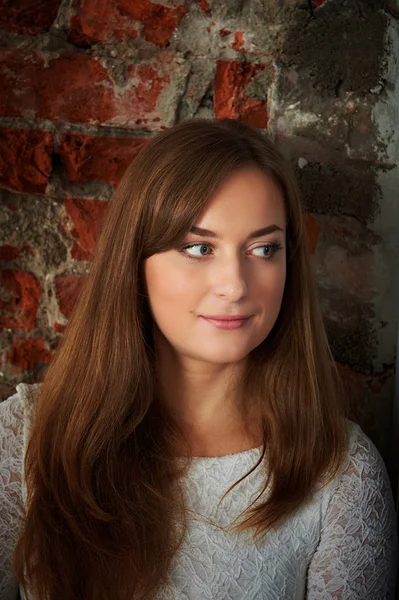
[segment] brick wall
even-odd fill
[[[189,117],[234,117],[268,132],[294,165],[303,192],[305,217],[324,316],[334,355],[352,401],[354,414],[387,457],[391,423],[394,359],[399,300],[398,275],[397,140],[394,131],[399,119],[395,112],[393,87],[399,78],[395,40],[399,10],[395,4],[371,0],[143,0],[16,0],[3,3],[0,14],[0,190],[2,222],[0,316],[1,393],[5,398],[19,381],[36,381],[45,370],[60,339],[83,280],[89,270],[98,234],[114,189],[130,161],[155,133]]]

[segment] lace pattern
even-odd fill
[[[254,499],[262,481],[262,472],[257,469],[229,493],[217,510],[217,504],[227,489],[255,464],[261,452],[260,448],[220,457],[195,458],[183,484],[191,516],[186,538],[171,566],[169,586],[159,591],[158,600],[274,600],[393,600],[397,565],[397,539],[396,518],[391,489],[385,466],[376,448],[358,425],[351,423],[351,442],[347,460],[339,476],[325,488],[316,492],[311,501],[288,519],[283,526],[254,541],[244,533],[226,533],[225,528]],[[23,481],[23,459],[32,409],[28,394],[37,385],[18,384],[16,393],[0,404],[0,600],[16,600],[18,591],[18,583],[12,571],[12,555],[26,496]]]

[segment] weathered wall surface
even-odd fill
[[[0,317],[1,326],[2,394],[5,398],[19,381],[36,381],[45,370],[58,343],[88,269],[110,198],[126,166],[154,133],[189,117],[236,117],[271,134],[294,165],[303,193],[305,215],[325,320],[334,355],[351,398],[354,414],[385,456],[389,458],[395,348],[399,301],[398,136],[399,114],[394,99],[398,80],[398,6],[374,0],[161,0],[49,0],[42,2],[8,0],[1,7],[0,100],[0,186],[2,231]]]

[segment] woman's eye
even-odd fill
[[[199,259],[206,256],[210,256],[210,250],[211,248],[209,244],[201,243],[197,244],[190,244],[183,247],[180,251],[182,254],[189,258]],[[260,253],[254,255],[260,258],[267,260],[271,259],[282,247],[280,244],[274,243],[269,243],[255,248],[250,252],[255,253],[255,251],[260,251]]]
[[[265,245],[259,246],[253,249],[253,252],[259,250],[261,250],[260,258],[264,258],[267,259],[272,257],[277,251],[281,249],[281,244],[271,243]]]
[[[207,250],[209,250],[209,245],[207,244],[190,244],[182,248],[181,252],[188,255],[188,256],[198,258],[202,256],[207,256],[208,254]],[[187,252],[190,251],[188,250],[193,251],[194,248],[197,251],[193,252]]]

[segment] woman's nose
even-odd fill
[[[243,266],[239,259],[232,259],[228,260],[225,260],[215,274],[215,281],[213,287],[214,292],[216,295],[224,297],[232,302],[237,302],[247,294],[248,288],[247,279],[245,275]]]

